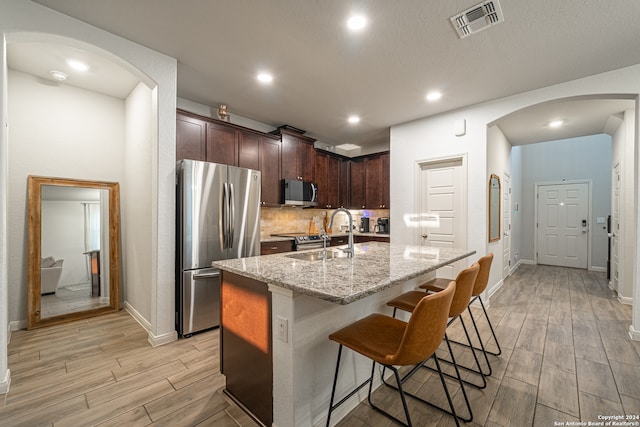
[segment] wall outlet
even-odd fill
[[[286,343],[288,342],[288,319],[280,316],[278,316],[277,319],[276,325],[276,329],[277,339]]]

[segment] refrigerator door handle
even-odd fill
[[[229,247],[233,247],[234,242],[235,238],[235,218],[236,214],[235,209],[235,203],[234,184],[228,184],[230,189],[229,196],[230,194],[229,201],[230,210],[229,221]]]
[[[228,248],[228,183],[223,183],[222,203],[221,205],[222,213],[221,217],[222,219],[222,223],[220,229],[221,238],[223,250]]]
[[[197,274],[193,275],[193,279],[196,280],[200,280],[213,278],[218,277],[220,276],[220,272],[212,272],[214,273],[209,273]]]

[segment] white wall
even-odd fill
[[[585,96],[595,96],[607,98],[618,95],[636,99],[640,93],[640,64],[556,85],[451,112],[391,127],[391,191],[391,217],[394,242],[411,242],[411,232],[401,221],[403,214],[414,212],[413,197],[415,185],[413,173],[416,161],[436,157],[444,157],[467,152],[469,165],[468,176],[468,228],[469,232],[468,247],[477,251],[479,256],[487,251],[486,236],[487,189],[485,179],[488,175],[486,158],[487,148],[487,126],[508,114],[540,103],[558,99]],[[640,304],[634,304],[632,332],[637,334],[640,340]],[[466,119],[467,131],[464,137],[454,137],[454,123],[460,119]],[[634,276],[634,295],[639,295],[637,280]],[[634,252],[634,265],[639,264],[638,253]],[[636,211],[633,222],[637,225],[640,220]],[[638,144],[637,132],[634,136],[634,146]],[[634,114],[637,120],[638,113],[637,108]],[[497,283],[488,283],[490,288]],[[636,189],[638,179],[636,174]]]
[[[608,243],[606,224],[596,224],[596,218],[606,218],[611,212],[611,136],[603,134],[521,146],[522,160],[522,185],[520,189],[522,196],[521,210],[522,214],[522,228],[523,244],[521,250],[522,259],[535,261],[534,244],[536,239],[535,216],[535,183],[567,181],[587,179],[591,180],[592,194],[592,217],[588,218],[591,232],[590,240],[591,260],[590,269],[606,270],[607,249]]]
[[[118,182],[124,181],[124,123],[125,105],[123,100],[63,84],[53,85],[34,76],[13,70],[8,71],[8,111],[10,119],[9,170],[8,226],[9,258],[9,322],[26,320],[27,274],[27,201],[26,182],[29,175]]]
[[[635,115],[633,110],[624,111],[622,123],[612,136],[612,152],[611,169],[616,163],[620,162],[622,193],[620,199],[620,230],[616,232],[619,243],[620,258],[624,260],[623,268],[618,272],[619,282],[617,292],[621,299],[626,302],[631,302],[633,295],[634,250],[636,242],[634,238],[634,210],[636,194],[634,182],[634,139]]]
[[[126,291],[125,299],[128,304],[148,322],[151,318],[151,301],[149,297],[152,290],[152,281],[149,273],[152,269],[152,226],[149,220],[152,215],[151,188],[152,163],[151,154],[152,136],[152,113],[151,106],[152,94],[148,87],[141,83],[132,92],[126,100],[125,138],[126,140],[124,161],[126,185],[121,187],[121,212],[123,220],[121,231],[122,236],[124,265],[123,274]]]
[[[10,382],[10,372],[8,368],[7,350],[10,334],[8,308],[8,254],[7,228],[8,184],[6,177],[8,166],[8,149],[7,84],[6,67],[6,43],[4,35],[0,39],[0,136],[0,394],[7,392]]]
[[[504,177],[504,173],[507,172],[511,175],[511,168],[510,159],[511,145],[503,133],[496,125],[487,128],[487,174],[485,182],[488,192],[489,178],[492,173],[500,177],[501,184],[500,205],[500,228],[499,232],[500,240],[493,242],[487,243],[487,252],[493,252],[494,256],[490,274],[489,283],[499,284],[502,280],[502,273],[504,265],[503,253],[505,225],[503,219],[503,196],[504,192],[509,190],[505,187]]]

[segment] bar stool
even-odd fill
[[[452,281],[444,290],[433,294],[422,293],[423,297],[416,305],[412,316],[408,323],[382,314],[372,314],[341,329],[330,335],[329,339],[340,343],[326,426],[330,426],[331,412],[369,383],[368,401],[373,409],[400,424],[406,426],[412,426],[405,395],[409,395],[423,402],[444,410],[403,390],[397,366],[420,366],[430,358],[434,358],[451,411],[457,425],[459,425],[452,400],[435,353],[445,334],[448,316],[457,284]],[[334,405],[335,394],[343,345],[373,361],[370,377]],[[407,422],[405,423],[373,403],[371,397],[376,362],[391,370],[394,374]]]
[[[467,340],[471,343],[470,338],[463,320],[461,316],[468,304],[479,269],[479,264],[476,262],[469,267],[461,271],[456,278],[456,291],[453,298],[449,313],[449,319],[447,323],[447,327],[453,323],[456,319],[459,319],[463,327]],[[460,374],[450,342],[445,331],[444,338],[451,356],[456,376],[450,375],[446,373],[441,374],[455,379],[459,382],[463,395],[469,416],[468,418],[458,417],[466,422],[472,421],[473,417],[472,410],[463,383],[468,384],[480,389],[485,388],[487,383],[484,375],[480,371],[481,384],[476,384],[466,380],[463,380]],[[409,291],[395,298],[386,304],[394,308],[393,316],[395,317],[397,309],[413,313],[417,303],[423,296],[425,292],[421,291]],[[472,353],[479,370],[481,369],[479,361],[473,349]],[[411,370],[402,380],[404,382],[407,378],[413,374],[415,370]],[[430,366],[424,365],[422,366],[428,369],[432,369]],[[443,361],[437,357],[433,359]],[[392,386],[385,382],[388,386]]]
[[[488,372],[483,374],[489,377],[492,373],[492,369],[487,354],[497,356],[501,356],[501,348],[487,312],[482,300],[481,295],[487,287],[492,261],[494,257],[493,253],[488,253],[477,261],[480,266],[480,269],[473,288],[472,297],[468,305],[467,309],[480,343],[480,348],[474,347],[475,350],[482,351],[488,367]],[[498,349],[497,353],[486,350],[475,319],[471,310],[471,306],[475,300],[479,300],[481,306],[488,323],[493,339]],[[447,285],[450,279],[438,278],[430,281],[420,286],[428,292],[437,292],[443,290]],[[452,340],[454,343],[468,347],[470,345]]]

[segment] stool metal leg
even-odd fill
[[[369,389],[368,402],[372,408],[386,417],[406,427],[411,427],[412,424],[408,408],[406,401],[405,394],[412,396],[412,395],[404,391],[402,387],[402,381],[400,378],[398,370],[394,366],[388,365],[383,365],[384,368],[388,368],[392,370],[394,374],[398,387],[391,387],[398,391],[400,395],[403,406],[407,423],[403,422],[389,413],[377,406],[373,403],[371,397],[372,389],[372,385],[373,381],[370,382]],[[372,368],[372,378],[374,373],[375,367],[375,361]]]
[[[403,391],[404,394],[432,407],[453,416],[456,426],[459,426],[459,420],[466,422],[472,421],[473,415],[471,411],[469,402],[466,394],[464,391],[464,386],[460,383],[470,415],[469,418],[463,418],[457,415],[453,402],[444,378],[444,373],[441,369],[438,359],[434,354],[411,370],[400,379],[399,380],[400,388],[386,382],[384,378],[384,369],[383,372],[382,382],[387,386],[396,390],[400,391],[401,385],[414,373],[427,362],[429,358],[433,358],[436,364],[437,370],[441,379],[450,408],[449,410],[430,402],[418,396],[407,391]],[[382,365],[384,366],[394,370],[396,369],[390,366]],[[396,377],[396,381],[398,381],[398,377]]]
[[[457,319],[459,319],[463,328],[468,344],[462,344],[466,347],[470,347],[476,365],[478,369],[471,368],[439,357],[440,361],[453,365],[457,368],[460,368],[479,375],[481,379],[481,384],[477,384],[466,380],[460,380],[463,382],[479,389],[484,389],[487,385],[485,374],[483,372],[479,360],[477,356],[465,324],[461,316],[459,316],[451,320],[450,324]],[[456,379],[455,377],[447,373],[443,373],[444,375],[454,379]],[[446,334],[444,339],[447,339],[447,343],[452,342],[457,343],[456,341],[448,340]],[[453,352],[450,346],[449,349],[450,353],[453,357]],[[435,369],[425,365],[424,367],[431,370]]]
[[[489,325],[492,336],[495,343],[498,349],[498,352],[493,352],[486,349],[482,350],[487,354],[490,354],[494,356],[500,356],[502,352],[501,348],[496,335],[488,314],[485,307],[481,297],[477,296],[470,301],[469,305],[478,298],[483,311]],[[455,343],[459,345],[468,346],[467,344],[451,340]],[[471,314],[471,317],[475,325],[475,319]],[[480,339],[481,344],[483,348],[485,347],[482,344],[482,339]],[[474,347],[476,350],[481,351],[481,349]]]

